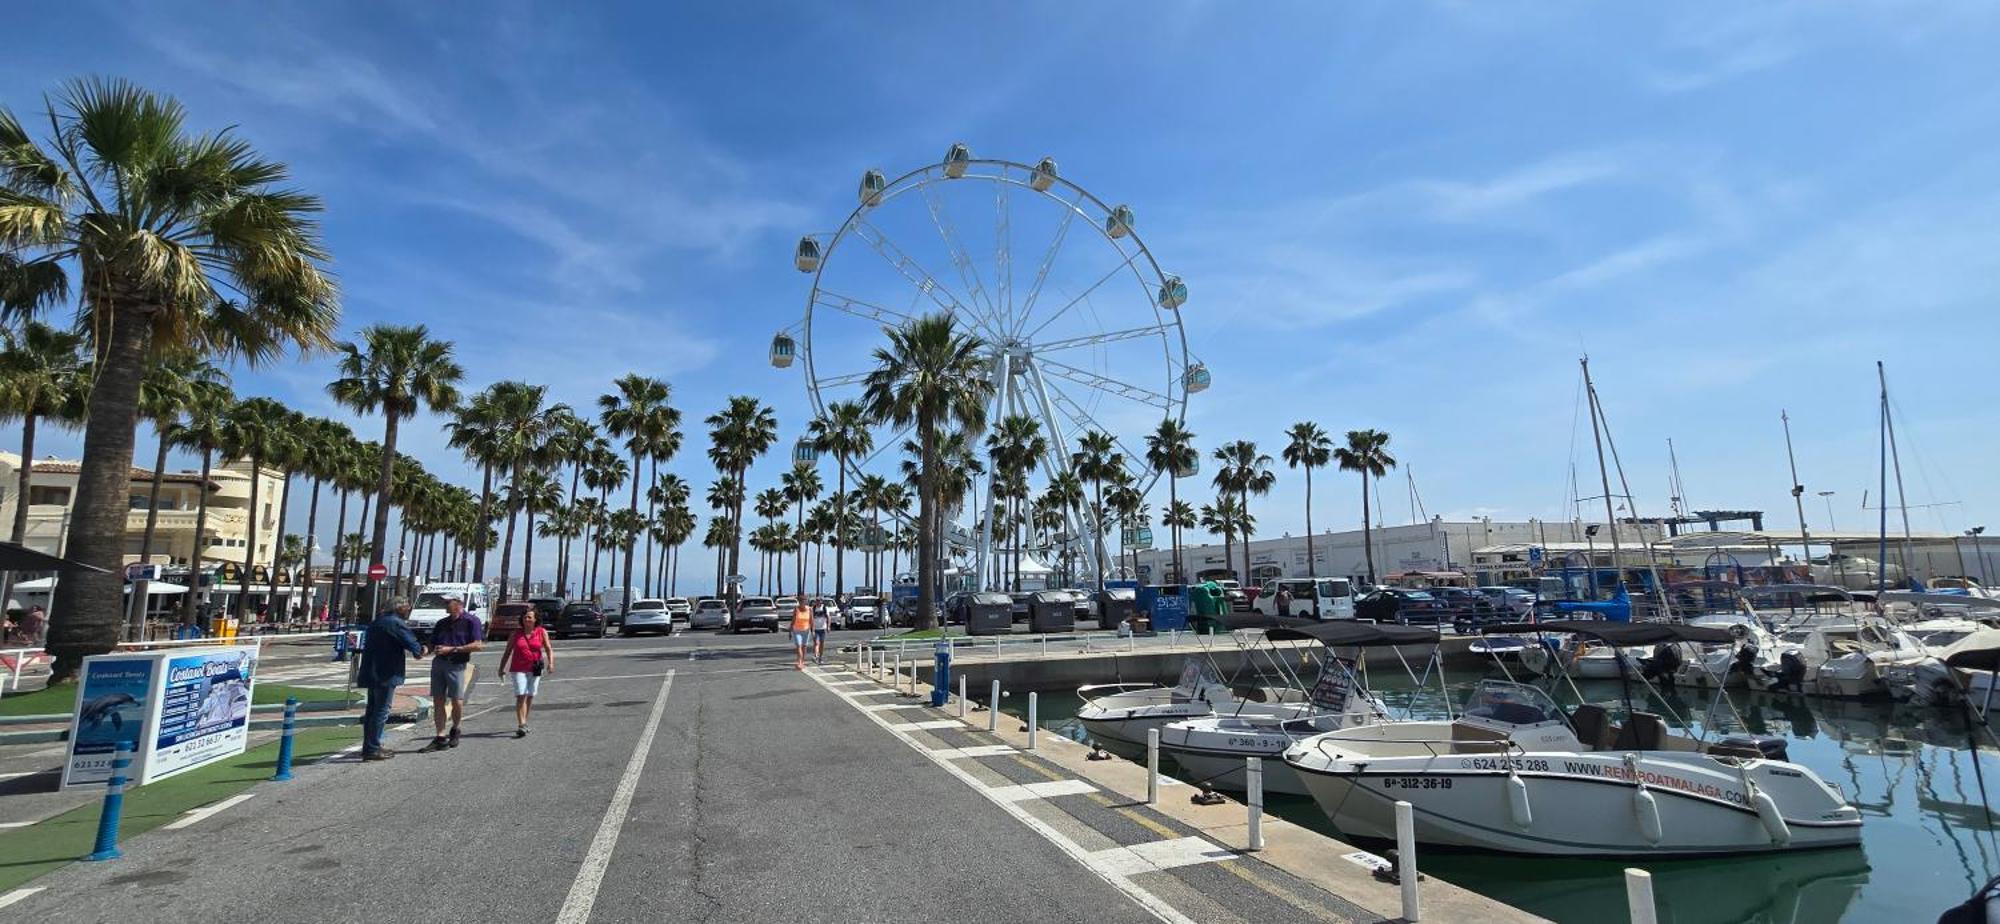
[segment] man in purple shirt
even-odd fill
[[[430,640],[431,668],[431,689],[435,738],[419,752],[433,752],[458,746],[464,697],[471,682],[471,662],[473,653],[483,648],[485,629],[478,617],[466,612],[462,600],[453,595],[446,600],[447,615],[435,624]]]

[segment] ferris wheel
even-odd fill
[[[1126,204],[1111,205],[1059,173],[1053,158],[1030,164],[973,157],[966,145],[954,143],[940,160],[892,178],[870,169],[861,177],[857,206],[834,232],[803,236],[793,263],[813,280],[802,319],[773,337],[769,359],[782,369],[800,359],[815,414],[833,402],[859,399],[885,329],[942,310],[983,343],[994,388],[988,427],[1012,414],[1035,419],[1048,446],[1040,461],[1038,477],[1069,471],[1079,437],[1092,430],[1111,436],[1131,482],[1144,492],[1159,476],[1145,462],[1143,435],[1164,419],[1183,420],[1188,396],[1208,388],[1211,374],[1189,353],[1179,313],[1189,292],[1180,277],[1163,272],[1136,230],[1136,215]],[[993,518],[976,513],[991,508],[997,472],[988,471],[945,530],[947,545],[970,564],[976,588],[988,588],[995,573]],[[851,474],[896,470],[908,431],[877,432],[872,454],[847,461]],[[1095,531],[1073,511],[1059,542],[1096,568]],[[807,462],[816,456],[802,441],[794,457]],[[1016,242],[1022,243],[1032,263],[1016,263]]]

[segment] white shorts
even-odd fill
[[[541,677],[529,672],[511,672],[516,696],[532,696],[537,695]]]

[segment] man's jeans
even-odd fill
[[[400,683],[367,686],[367,703],[363,718],[363,754],[376,753],[382,749],[382,740],[390,706],[395,692]]]

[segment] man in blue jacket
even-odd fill
[[[395,598],[388,610],[378,615],[367,629],[361,660],[357,670],[356,683],[366,690],[367,702],[363,723],[362,760],[377,761],[391,759],[395,752],[381,746],[389,709],[396,689],[405,682],[406,656],[422,657],[422,648],[404,620],[412,608],[406,598]]]

